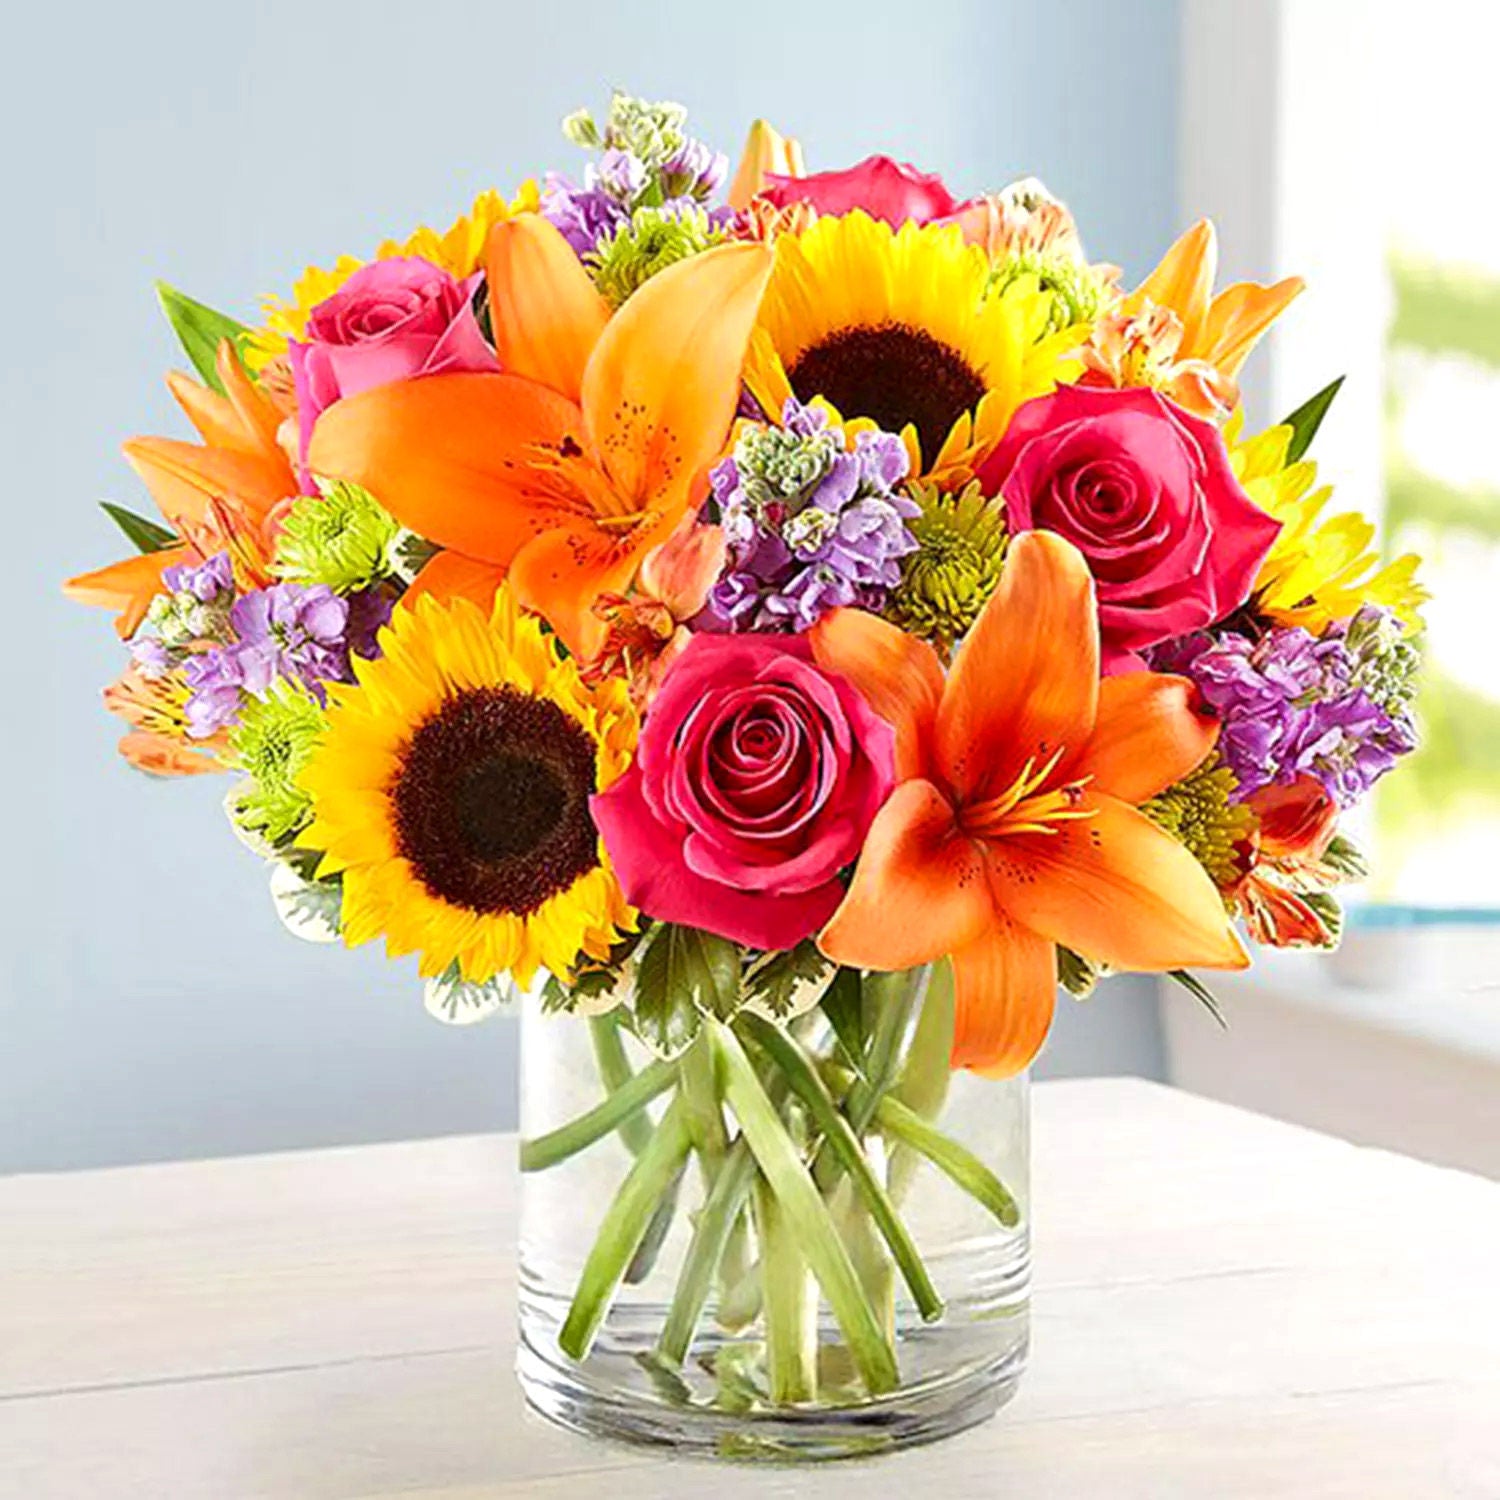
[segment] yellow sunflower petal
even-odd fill
[[[540,967],[563,975],[584,955],[601,958],[633,918],[586,813],[587,796],[620,775],[633,752],[638,725],[624,684],[610,681],[593,691],[536,622],[502,589],[488,615],[470,600],[424,598],[397,613],[382,635],[383,656],[357,664],[357,681],[330,690],[326,734],[300,778],[312,801],[313,820],[298,841],[320,854],[320,873],[343,877],[343,937],[351,947],[383,937],[390,955],[417,953],[419,973],[432,978],[454,968],[476,983],[507,971],[528,986]],[[531,763],[546,766],[559,802],[551,823],[527,828],[528,802],[509,821],[488,830],[506,852],[460,847],[475,821],[464,801],[469,780],[504,758],[522,758],[541,742],[547,751]],[[558,876],[555,851],[528,871],[527,853],[556,837],[572,837],[573,855]],[[460,732],[446,729],[455,713],[469,713]]]
[[[898,230],[857,210],[778,237],[774,265],[748,352],[745,381],[771,419],[779,419],[787,398],[823,399],[852,424],[864,419],[901,436],[911,458],[913,475],[949,487],[962,484],[999,440],[1018,405],[1076,376],[1083,328],[1047,335],[1046,324],[1051,301],[1035,277],[1019,277],[997,295],[988,294],[990,263],[981,247],[966,244],[958,226],[905,224]]]

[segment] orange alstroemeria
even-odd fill
[[[190,690],[179,672],[152,680],[133,665],[104,690],[103,697],[107,710],[124,720],[130,729],[117,744],[121,754],[133,767],[162,777],[201,774],[224,769],[218,755],[227,745],[227,736],[222,732],[207,740],[189,737],[186,705]]]
[[[626,678],[637,706],[643,709],[654,696],[672,662],[685,649],[691,635],[686,623],[703,609],[727,559],[727,544],[722,527],[700,523],[686,515],[668,540],[647,553],[641,564],[635,586],[629,594],[603,594],[594,604],[594,614],[603,622],[606,632],[602,648],[581,667],[586,681],[597,682],[612,676]]]
[[[1179,237],[1147,279],[1102,320],[1085,355],[1086,381],[1155,385],[1191,412],[1209,418],[1223,417],[1238,401],[1237,377],[1251,350],[1283,310],[1305,287],[1301,278],[1291,276],[1268,287],[1243,281],[1214,294],[1218,255],[1215,231],[1211,222],[1203,219]]]
[[[1256,828],[1243,853],[1245,873],[1228,894],[1255,941],[1273,947],[1330,948],[1337,939],[1324,914],[1309,896],[1337,884],[1339,876],[1323,862],[1337,829],[1338,807],[1319,782],[1305,774],[1290,784],[1270,784],[1246,799],[1256,818]]]
[[[648,281],[613,316],[560,232],[538,215],[526,214],[496,225],[489,240],[488,271],[492,330],[504,373],[434,375],[375,388],[334,404],[319,417],[308,453],[314,473],[360,483],[403,523],[445,549],[416,582],[423,592],[491,595],[503,577],[524,606],[544,616],[576,654],[592,655],[605,631],[592,606],[601,595],[624,590],[647,551],[665,539],[705,491],[707,469],[721,452],[738,403],[742,362],[771,260],[760,244],[723,245],[681,262]]]
[[[249,570],[255,582],[257,565],[270,546],[264,535],[277,504],[297,492],[296,476],[277,436],[286,414],[251,381],[227,340],[219,349],[216,368],[225,393],[221,395],[180,374],[168,375],[169,388],[202,438],[201,444],[159,437],[139,437],[124,444],[125,455],[145,483],[161,513],[181,541],[158,552],[137,555],[66,581],[63,592],[76,601],[116,609],[118,633],[127,640],[140,624],[153,597],[162,590],[162,574],[167,568],[229,548],[240,570]]]
[[[1079,552],[1054,534],[1035,530],[1013,539],[1001,583],[979,616],[946,680],[935,652],[883,620],[855,610],[834,611],[809,636],[818,662],[849,677],[897,731],[898,785],[872,825],[846,898],[818,940],[824,952],[837,962],[889,971],[952,955],[958,992],[953,1064],[993,1075],[1013,1074],[1028,1065],[1047,1034],[1054,1003],[1058,944],[1118,970],[1159,971],[1189,966],[1240,968],[1249,960],[1210,878],[1189,852],[1135,808],[1198,766],[1216,742],[1218,725],[1197,710],[1191,683],[1146,671],[1099,680],[1098,627],[1092,580]]]

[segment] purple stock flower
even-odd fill
[[[228,551],[222,551],[212,556],[200,565],[180,564],[163,570],[162,580],[166,589],[173,593],[185,592],[191,594],[201,603],[211,603],[233,589],[233,571]]]
[[[660,168],[663,190],[668,198],[686,197],[700,203],[720,187],[728,173],[728,159],[725,154],[714,150],[701,141],[689,138]]]
[[[743,433],[732,456],[715,467],[709,481],[729,549],[728,565],[697,624],[704,629],[727,631],[804,631],[832,609],[845,605],[877,609],[900,580],[900,560],[918,546],[905,523],[920,509],[895,489],[908,473],[908,457],[899,437],[883,432],[862,432],[849,451],[842,430],[829,427],[826,413],[790,399],[784,409],[782,427],[751,427]]]
[[[1213,636],[1201,633],[1161,646],[1151,653],[1152,669],[1187,675],[1223,721],[1218,750],[1236,778],[1241,801],[1269,783],[1292,783],[1300,774],[1315,777],[1339,806],[1350,807],[1417,742],[1410,710],[1415,654],[1387,612],[1371,608],[1314,636],[1299,627],[1273,627],[1257,640],[1232,629]]]
[[[324,682],[350,680],[350,646],[359,654],[374,654],[374,632],[389,614],[389,602],[370,594],[341,598],[325,585],[307,586],[281,583],[240,596],[229,612],[232,641],[189,656],[182,667],[192,692],[185,709],[192,736],[206,739],[236,721],[244,694],[264,696],[278,676],[298,682],[322,698]]]
[[[238,639],[236,649],[244,667],[246,689],[262,695],[276,676],[292,678],[315,690],[323,680],[337,680],[348,676],[348,651],[345,637],[350,605],[325,585],[306,586],[282,583],[242,596],[231,610],[230,622]]]
[[[590,187],[578,188],[559,175],[549,173],[544,182],[541,197],[541,214],[562,233],[576,254],[581,257],[594,249],[599,240],[611,234],[629,219],[628,210],[602,189]]]
[[[157,637],[143,634],[137,636],[130,642],[129,651],[134,664],[143,676],[149,680],[158,680],[167,674],[174,664],[174,655],[164,642]]]

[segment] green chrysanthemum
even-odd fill
[[[1051,302],[1044,332],[1049,335],[1096,321],[1104,305],[1105,285],[1090,265],[1064,254],[1039,252],[1031,249],[1020,249],[995,262],[986,290],[987,295],[999,295],[1021,278],[1034,278]]]
[[[697,254],[724,239],[724,233],[713,226],[706,212],[701,209],[640,207],[633,212],[629,221],[598,243],[587,259],[598,289],[614,309],[619,307],[650,278],[677,262]]]
[[[400,573],[398,548],[403,529],[363,487],[340,481],[327,484],[322,494],[302,496],[294,502],[284,520],[276,546],[273,571],[284,580],[307,585],[323,584],[342,594],[366,589]]]
[[[227,761],[247,774],[229,799],[231,815],[241,831],[259,837],[278,847],[287,842],[311,820],[311,800],[298,784],[298,776],[327,728],[323,709],[309,693],[284,679],[277,679],[264,698],[248,696],[238,723],[231,732]]]
[[[957,494],[943,493],[930,486],[914,485],[909,492],[922,511],[907,524],[919,547],[902,561],[902,581],[893,592],[885,612],[894,623],[946,650],[966,633],[997,585],[1002,572],[1007,538],[1002,501],[983,496],[976,481]]]
[[[1141,805],[1141,811],[1189,850],[1221,889],[1228,889],[1243,873],[1239,849],[1254,827],[1254,816],[1248,808],[1231,800],[1238,784],[1229,768],[1214,755],[1178,783]]]

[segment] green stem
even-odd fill
[[[747,1258],[732,1276],[725,1267],[721,1267],[721,1290],[716,1312],[716,1320],[721,1328],[731,1332],[737,1332],[749,1326],[759,1316],[762,1305],[762,1279],[760,1261]]]
[[[947,1100],[952,1078],[951,1061],[956,1006],[953,967],[946,958],[934,965],[933,974],[913,1030],[899,1078],[890,1094],[928,1122],[936,1121]],[[922,1159],[910,1149],[898,1147],[891,1152],[886,1178],[888,1191],[893,1202],[900,1206]]]
[[[1020,1223],[1020,1211],[1013,1196],[995,1174],[977,1157],[893,1097],[888,1096],[881,1100],[876,1112],[875,1123],[888,1138],[916,1151],[982,1204],[1007,1228],[1015,1228]]]
[[[943,1305],[907,1229],[866,1156],[855,1133],[802,1048],[776,1026],[757,1015],[743,1012],[737,1024],[781,1071],[848,1176],[875,1225],[886,1242],[925,1322],[934,1321],[942,1315]]]
[[[740,1137],[729,1150],[698,1216],[657,1346],[660,1357],[678,1367],[684,1363],[713,1284],[714,1277],[755,1180],[755,1159],[744,1139]]]
[[[607,1094],[614,1094],[628,1083],[635,1074],[624,1048],[617,1013],[611,1012],[589,1017],[589,1024],[598,1070]],[[633,1113],[622,1121],[618,1127],[621,1140],[632,1155],[639,1155],[649,1140],[652,1129],[649,1119]]]
[[[742,1133],[818,1281],[840,1327],[863,1382],[872,1395],[894,1390],[898,1380],[895,1353],[866,1297],[820,1193],[787,1134],[784,1125],[738,1040],[722,1023],[706,1018],[703,1025],[712,1033],[726,1101],[739,1122]]]
[[[630,1169],[604,1216],[558,1339],[561,1350],[575,1360],[582,1360],[589,1350],[628,1265],[644,1236],[658,1205],[687,1158],[690,1142],[682,1110],[675,1099],[665,1112],[649,1143]]]
[[[685,1171],[681,1168],[671,1181],[657,1206],[635,1251],[625,1269],[623,1280],[628,1285],[638,1285],[647,1280],[653,1270],[677,1212],[679,1195]]]
[[[555,1130],[521,1143],[520,1152],[521,1170],[527,1172],[543,1170],[562,1162],[620,1127],[622,1122],[638,1114],[651,1100],[671,1086],[678,1077],[675,1063],[657,1061],[638,1072],[591,1110]]]
[[[711,1189],[719,1168],[730,1147],[718,1096],[711,1039],[702,1030],[679,1059],[680,1094],[686,1113],[686,1122],[703,1170],[706,1188]]]
[[[868,1128],[880,1099],[894,1083],[902,1045],[913,1013],[924,999],[930,976],[930,965],[901,972],[867,974],[863,982],[866,1006],[875,1012],[873,1031],[864,1078],[855,1081],[846,1104],[846,1114],[856,1136],[862,1135]]]
[[[817,1397],[817,1289],[795,1231],[774,1192],[762,1178],[755,1184],[754,1205],[761,1250],[767,1368],[770,1398],[777,1406],[810,1402]]]

